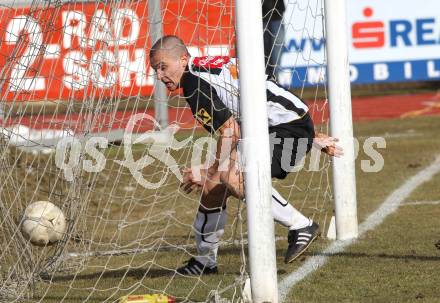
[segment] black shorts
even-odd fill
[[[272,178],[285,179],[289,171],[289,167],[293,168],[296,162],[297,163],[312,149],[313,139],[315,135],[313,122],[308,112],[303,118],[291,122],[268,127],[271,141],[271,174]],[[284,151],[284,158],[283,155],[283,149]]]

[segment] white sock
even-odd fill
[[[282,225],[287,227],[291,230],[303,228],[309,225],[311,221],[297,210],[287,201],[272,187],[272,213],[275,221]]]
[[[194,224],[196,244],[198,256],[197,255],[196,260],[208,267],[213,267],[217,265],[217,253],[220,239],[224,232],[224,228],[227,218],[226,210],[223,208],[215,208],[217,209],[202,211],[198,211]]]

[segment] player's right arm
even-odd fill
[[[343,156],[343,148],[336,144],[339,140],[339,139],[329,136],[323,133],[317,132],[316,131],[315,137],[313,140],[313,144],[323,152],[331,156],[338,157],[339,157]]]

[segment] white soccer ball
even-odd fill
[[[65,217],[60,208],[48,201],[39,201],[31,204],[26,208],[21,221],[21,230],[25,238],[35,245],[42,246],[55,243],[61,239],[66,229],[66,222]]]

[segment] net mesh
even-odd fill
[[[241,302],[243,284],[247,276],[247,235],[246,214],[243,202],[231,198],[226,209],[229,218],[220,247],[219,258],[220,275],[183,277],[176,274],[176,269],[196,253],[192,225],[199,205],[200,193],[184,194],[180,188],[179,171],[190,166],[200,138],[211,137],[196,124],[186,103],[178,93],[168,95],[167,111],[169,123],[176,126],[154,133],[159,127],[154,119],[153,74],[147,59],[151,41],[148,1],[16,1],[0,3],[0,111],[1,119],[0,162],[0,302],[116,302],[121,296],[133,294],[165,294],[184,302]],[[307,100],[318,131],[327,132],[326,96],[324,83],[325,57],[316,50],[323,40],[323,17],[321,0],[288,0],[283,20],[284,31],[265,29],[276,40],[272,45],[285,46],[272,67],[279,81]],[[235,55],[234,1],[169,0],[161,2],[161,18],[165,33],[181,36],[188,45],[192,55]],[[274,181],[274,185],[284,197],[321,225],[324,232],[332,214],[332,196],[329,181],[329,160],[313,149],[301,170],[291,173],[284,181]],[[49,201],[60,207],[66,218],[67,228],[60,241],[45,247],[34,246],[21,234],[20,223],[24,209],[34,201]],[[277,247],[286,247],[286,229],[276,228]],[[133,171],[128,160],[141,166],[138,171]],[[124,133],[131,127],[134,133],[128,140]],[[202,149],[203,158],[209,157],[206,144]],[[167,161],[153,156],[167,154]],[[270,53],[278,53],[272,46]]]

